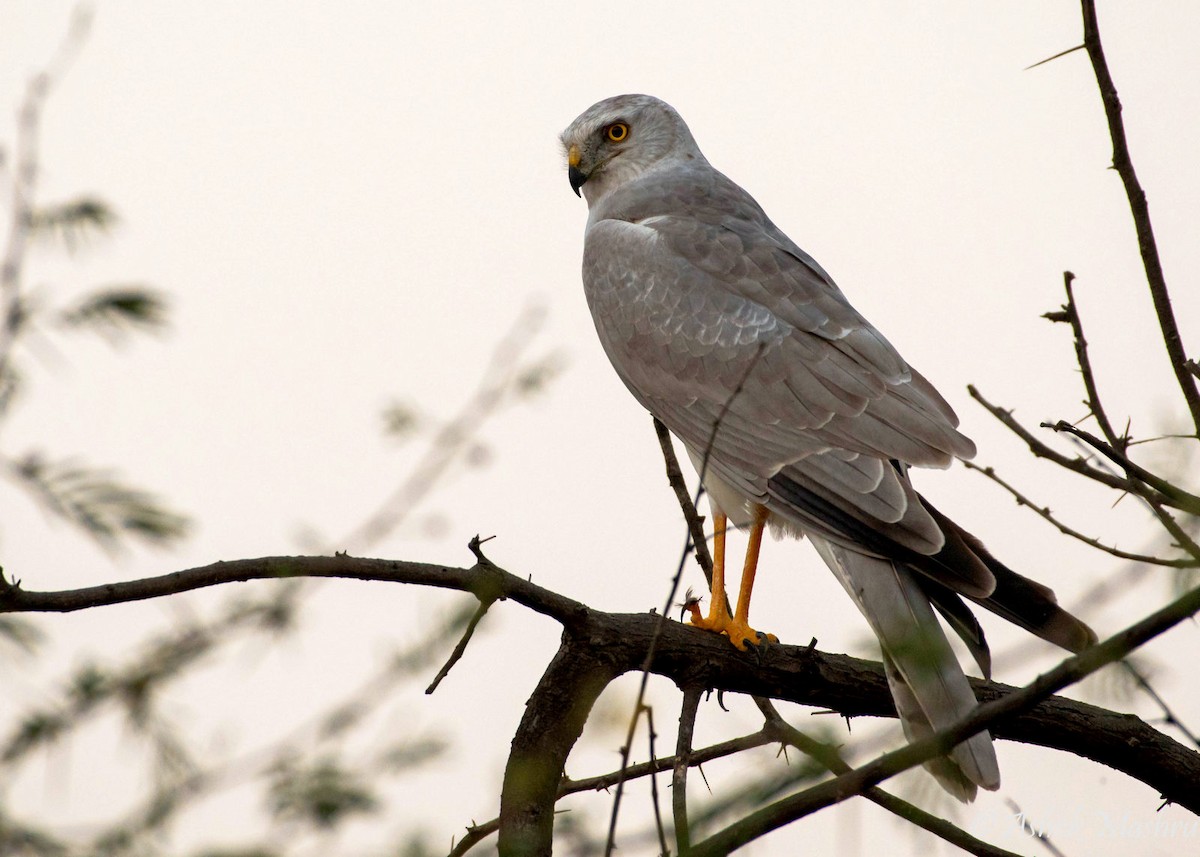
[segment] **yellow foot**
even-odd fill
[[[693,602],[686,605],[686,609],[691,613],[689,624],[695,627],[725,635],[738,650],[745,651],[747,642],[756,646],[765,642],[778,643],[778,639],[775,635],[756,631],[744,621],[730,616],[723,611],[707,617],[702,616],[697,603]]]

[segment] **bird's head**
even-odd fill
[[[612,97],[596,103],[574,120],[561,136],[567,162],[569,182],[578,196],[582,187],[590,205],[616,187],[650,170],[682,161],[704,161],[703,157],[689,129],[674,108],[659,99],[646,95],[629,94]]]

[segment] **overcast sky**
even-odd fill
[[[1139,509],[1037,463],[965,393],[968,382],[1030,423],[1084,416],[1068,330],[1038,317],[1062,303],[1062,271],[1072,269],[1110,415],[1142,437],[1186,428],[1156,330],[1094,80],[1082,51],[1027,72],[1025,67],[1081,42],[1075,2],[477,4],[266,2],[100,2],[89,38],[44,111],[41,199],[96,193],[121,215],[113,236],[69,260],[47,247],[30,257],[27,284],[49,303],[66,302],[99,283],[150,282],[171,298],[171,332],[115,350],[90,339],[63,340],[25,357],[30,389],[3,436],[8,455],[35,447],[111,466],[196,517],[196,532],[177,552],[134,551],[114,563],[6,487],[0,560],[31,589],[71,588],[239,558],[300,552],[305,527],[333,539],[362,521],[414,465],[421,444],[398,447],[381,436],[380,410],[395,400],[447,418],[470,396],[497,342],[530,304],[547,313],[528,355],[562,354],[565,369],[542,398],[506,410],[484,428],[488,466],[456,472],[375,555],[467,566],[466,539],[482,532],[497,564],[600,609],[637,612],[661,605],[684,536],[648,419],[619,383],[597,344],[578,279],[586,206],[570,192],[557,134],[593,101],[625,91],[651,92],[679,109],[711,162],[745,187],[957,409],[979,456],[1079,527],[1137,550],[1152,533]],[[464,596],[334,582],[307,606],[305,631],[273,648],[242,649],[171,695],[171,713],[215,754],[245,750],[363,679],[395,645],[416,640]],[[433,698],[415,688],[393,701],[378,729],[445,735],[455,742],[450,762],[398,785],[385,830],[424,825],[439,846],[469,822],[496,815],[499,776],[523,704],[557,645],[558,627],[509,603],[495,607],[465,659]],[[1200,4],[1101,2],[1102,30],[1186,341],[1200,351],[1200,243],[1196,239]],[[999,845],[1035,851],[1011,820],[1006,797],[1040,817],[1067,854],[1196,854],[1200,842],[1113,834],[1107,819],[1167,819],[1152,791],[1087,762],[1000,742],[1003,789],[960,813],[960,823]],[[1013,566],[1055,587],[1064,603],[1121,566],[1061,537],[978,475],[958,469],[916,474],[918,487]],[[64,670],[92,658],[113,663],[184,614],[213,612],[232,593],[210,593],[43,620],[51,641],[38,670],[4,666],[0,717],[52,698]],[[6,796],[17,812],[86,826],[119,812],[133,797],[132,742],[102,728],[43,758]],[[825,650],[870,653],[864,622],[807,545],[767,545],[754,623],[795,644],[817,637]],[[71,2],[0,0],[0,138],[9,151],[24,81],[48,60],[68,27]],[[929,845],[874,808],[852,804],[770,839],[747,853],[928,853]],[[1178,628],[1148,650],[1161,668],[1158,687],[1194,726],[1200,719],[1198,682],[1173,662],[1200,644],[1195,625]],[[246,796],[208,801],[177,829],[182,843],[240,843]],[[1166,573],[1090,617],[1103,637],[1169,597]],[[712,702],[700,714],[704,741],[754,728],[754,712],[735,701],[726,715]],[[610,770],[620,738],[606,733],[571,758],[575,777]],[[708,772],[718,796],[774,758],[768,753]],[[996,679],[1016,685],[1055,661],[1046,646],[1034,657],[1002,662]],[[1022,637],[984,617],[997,650]],[[651,692],[672,723],[673,688]],[[852,739],[880,731],[864,722]]]

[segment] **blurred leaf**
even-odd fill
[[[270,809],[277,817],[305,822],[316,828],[326,830],[334,828],[351,815],[371,813],[379,803],[362,778],[345,770],[332,760],[324,760],[306,769],[287,762],[278,768],[270,792]]]
[[[93,331],[112,341],[116,341],[133,331],[155,331],[163,329],[167,322],[167,301],[162,293],[138,285],[112,286],[89,295],[74,306],[61,312],[59,318],[61,323],[69,327]]]
[[[196,852],[192,857],[280,857],[281,852],[263,847],[249,846],[245,848],[229,848],[207,849]]]
[[[449,749],[449,743],[442,738],[433,737],[407,741],[387,749],[379,754],[379,762],[384,769],[393,773],[417,767],[442,755]]]
[[[5,361],[0,368],[0,419],[4,418],[10,410],[12,405],[22,388],[22,377],[14,368],[11,361]]]
[[[425,831],[419,830],[408,835],[396,848],[392,853],[397,857],[434,857],[443,853],[445,849],[435,849],[429,841],[429,837]]]
[[[155,775],[161,786],[166,786],[195,774],[199,768],[176,730],[160,722],[154,731]]]
[[[98,667],[93,664],[87,664],[80,668],[72,677],[69,692],[73,707],[78,712],[85,712],[101,701],[110,693],[112,685],[107,675]]]
[[[382,414],[385,435],[400,440],[406,439],[416,432],[420,424],[420,418],[416,409],[408,405],[396,402],[385,408]]]
[[[68,848],[49,834],[39,830],[17,823],[0,810],[0,855],[7,857],[65,857],[69,852]]]
[[[112,681],[113,691],[118,694],[133,728],[142,729],[152,725],[154,696],[166,682],[174,678],[212,649],[214,642],[213,635],[202,626],[183,630],[151,645],[137,661]]]
[[[463,454],[464,462],[467,467],[474,468],[480,468],[488,466],[493,460],[495,456],[491,448],[487,445],[480,442],[477,442],[470,445]]]
[[[35,452],[25,455],[12,469],[22,482],[50,512],[77,527],[106,550],[112,552],[119,548],[124,537],[132,537],[154,546],[168,546],[186,535],[189,523],[187,518],[164,507],[152,494],[118,483],[110,472],[90,469],[71,459],[51,463]]]
[[[4,762],[10,762],[20,757],[39,745],[52,742],[68,728],[68,722],[62,715],[51,712],[35,712],[24,719],[17,728],[15,734],[5,742],[3,753],[0,757]]]
[[[30,218],[30,231],[32,235],[63,244],[69,252],[75,252],[90,236],[107,232],[118,221],[115,212],[102,200],[96,197],[83,196],[76,199],[54,205],[48,205],[33,212]]]
[[[549,384],[559,376],[565,367],[566,361],[561,352],[554,352],[520,368],[514,382],[517,394],[524,397],[530,396],[543,392]]]
[[[43,639],[43,635],[40,629],[30,620],[21,617],[9,616],[0,616],[0,639],[4,639],[23,651],[32,654]]]

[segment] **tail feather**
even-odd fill
[[[987,597],[964,595],[994,613],[1044,639],[1072,652],[1078,652],[1097,642],[1097,636],[1090,627],[1060,607],[1052,590],[1010,569],[990,554],[980,540],[953,522],[922,498],[922,502],[943,530],[961,540],[990,570],[996,581],[995,589]]]
[[[948,726],[974,708],[978,703],[933,611],[930,600],[918,584],[913,573],[899,563],[853,551],[818,536],[810,540],[862,612],[878,638],[889,666],[888,677],[905,732],[910,738],[921,737]],[[948,791],[966,802],[974,798],[976,786],[992,790],[999,788],[999,769],[990,735],[983,731],[955,747],[951,755],[925,765]]]
[[[897,666],[885,652],[882,659],[887,679],[905,736],[911,743],[932,735],[936,731],[924,712],[912,689],[905,681]],[[971,803],[977,795],[978,785],[968,777],[959,761],[952,757],[940,756],[926,761],[923,766],[949,794],[964,803]]]
[[[970,609],[963,601],[961,596],[946,586],[922,574],[914,575],[915,581],[929,599],[933,606],[954,631],[965,645],[979,667],[984,678],[991,680],[991,660],[990,649],[982,627]]]

